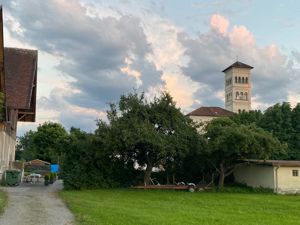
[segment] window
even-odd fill
[[[235,83],[237,83],[237,77],[235,77]]]
[[[248,84],[248,77],[246,77],[245,80],[246,84]]]
[[[247,99],[248,101],[248,96],[246,91],[244,95],[246,101]]]
[[[238,109],[238,113],[241,113],[241,109]]]
[[[243,94],[243,92],[241,92],[240,95],[240,100],[243,100],[244,99]]]
[[[238,78],[238,83],[241,83],[241,77]]]
[[[230,85],[232,83],[232,79],[231,78],[227,80],[226,81],[226,86]]]
[[[245,78],[243,76],[242,78],[242,82],[244,85],[245,81]]]
[[[239,97],[239,92],[236,92],[236,99],[240,98]]]
[[[298,170],[292,170],[292,175],[294,176],[298,176]]]

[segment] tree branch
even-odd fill
[[[212,162],[211,160],[208,160],[210,164],[214,167],[216,171],[220,174],[221,172]]]

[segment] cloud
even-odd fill
[[[300,92],[289,92],[288,97],[288,102],[292,105],[290,106],[295,107],[300,101]]]
[[[220,33],[221,34],[225,34],[227,31],[228,25],[229,27],[229,23],[228,19],[227,19],[220,15],[216,14],[212,15],[210,22],[210,25],[212,29]]]
[[[201,105],[218,106],[224,107],[224,76],[221,71],[237,59],[255,67],[252,71],[253,89],[253,108],[264,108],[273,103],[291,99],[297,100],[300,80],[297,75],[299,71],[300,57],[298,52],[294,51],[289,56],[282,53],[276,45],[258,46],[254,35],[245,25],[231,24],[228,18],[216,13],[212,14],[206,31],[200,32],[197,37],[192,36],[168,20],[159,16],[148,10],[142,10],[135,12],[138,8],[134,6],[135,10],[129,10],[134,5],[129,2],[122,4],[122,9],[117,6],[111,7],[99,4],[91,4],[92,1],[60,0],[37,1],[33,0],[21,1],[5,1],[4,2],[5,11],[6,31],[10,39],[18,44],[37,48],[41,54],[39,72],[39,85],[44,89],[39,91],[38,109],[40,110],[39,122],[48,119],[62,122],[66,127],[77,126],[89,131],[94,129],[96,118],[104,118],[108,103],[117,101],[120,95],[130,92],[134,89],[145,91],[148,98],[153,97],[163,90],[168,90],[185,113]]]
[[[46,2],[29,0],[30,1],[5,1],[9,22],[7,28],[11,37],[36,48],[40,51],[54,56],[58,62],[55,70],[69,78],[69,81],[64,80],[71,90],[78,90],[70,94],[59,91],[60,95],[43,96],[42,100],[48,99],[52,108],[63,110],[58,104],[62,104],[69,109],[71,113],[77,116],[74,106],[88,109],[105,110],[107,103],[117,101],[120,95],[130,92],[135,88],[145,92],[152,86],[162,84],[161,73],[147,57],[152,51],[142,28],[140,18],[129,15],[98,17],[98,11],[92,11],[87,7],[77,1],[50,0]],[[67,117],[62,113],[59,118],[66,123]],[[40,103],[39,107],[47,107]],[[15,32],[16,28],[21,32]]]
[[[203,104],[223,106],[220,96],[216,93],[224,91],[224,78],[221,72],[222,70],[233,63],[237,58],[241,61],[255,67],[252,71],[253,90],[252,94],[253,100],[253,106],[259,106],[263,108],[271,104],[278,102],[286,101],[288,97],[289,88],[295,89],[295,82],[299,83],[300,79],[294,76],[298,71],[294,64],[295,60],[299,58],[295,51],[293,59],[282,53],[276,45],[272,44],[262,47],[257,45],[254,35],[244,25],[235,25],[230,29],[228,20],[221,15],[212,15],[210,24],[211,28],[208,32],[200,33],[198,37],[194,38],[184,33],[179,34],[182,45],[186,48],[186,54],[190,60],[187,66],[183,67],[183,72],[190,77],[193,81],[202,82],[207,85],[207,89],[196,94],[198,98],[202,100]]]

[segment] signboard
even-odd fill
[[[59,171],[59,165],[57,164],[51,164],[51,172],[54,173],[58,173]]]

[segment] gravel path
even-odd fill
[[[71,225],[74,218],[70,211],[66,207],[62,201],[58,196],[57,191],[62,190],[62,181],[56,181],[53,185],[45,186],[42,184],[23,184],[18,187],[5,187],[1,189],[8,193],[8,205],[4,213],[0,218],[0,224],[3,225],[65,225]]]

